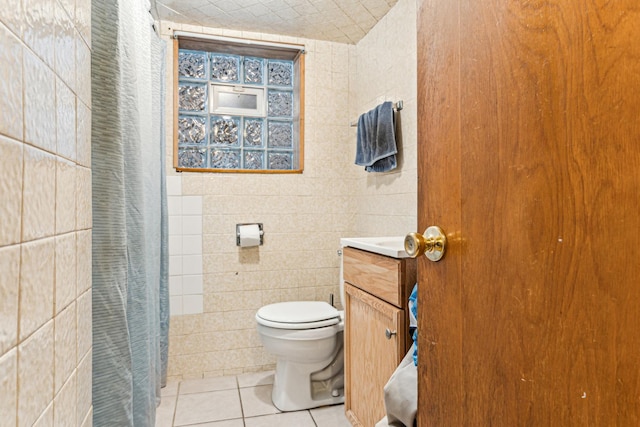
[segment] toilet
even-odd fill
[[[326,302],[316,301],[294,301],[271,304],[259,309],[255,316],[258,333],[266,350],[277,357],[272,396],[273,403],[280,411],[294,411],[344,403],[344,348],[343,343],[344,313]],[[341,282],[340,291],[342,300],[343,286]]]
[[[265,349],[277,357],[272,396],[273,403],[280,411],[295,411],[344,402],[344,373],[343,334],[344,326],[343,313],[326,302],[312,301],[295,301],[270,304],[259,309],[256,315],[257,329]]]

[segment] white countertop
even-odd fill
[[[351,247],[395,258],[409,258],[408,254],[404,251],[404,236],[393,236],[391,237],[365,237],[341,238],[340,241],[342,247]]]

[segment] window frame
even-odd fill
[[[296,45],[256,40],[221,37],[213,37],[204,35],[183,33],[175,31],[174,35],[173,48],[173,122],[174,129],[173,136],[173,168],[179,172],[237,173],[268,174],[299,174],[304,172],[304,88],[305,50],[303,45]],[[179,86],[178,61],[179,49],[196,50],[236,55],[259,57],[266,59],[276,59],[293,60],[295,78],[293,88],[294,103],[293,120],[294,134],[293,163],[294,169],[250,169],[194,168],[179,167],[178,162],[178,138],[179,100],[178,96]],[[211,101],[207,100],[207,110]]]

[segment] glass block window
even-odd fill
[[[176,146],[174,164],[177,170],[201,171],[274,172],[301,172],[301,147],[300,88],[297,70],[301,69],[294,60],[265,57],[253,54],[241,55],[235,49],[233,54],[222,51],[210,51],[179,48],[176,61],[177,75],[177,117]],[[217,96],[233,97],[235,93],[254,93],[250,91],[262,91],[261,104],[263,108],[255,109],[251,112],[238,109],[229,111],[213,107]]]

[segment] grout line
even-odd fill
[[[318,425],[316,421],[311,412],[311,410],[307,410],[308,414],[309,413],[311,420],[312,418],[312,422],[313,422],[315,427],[318,427]]]
[[[239,382],[237,374],[235,377],[236,385],[236,389],[238,396],[238,397],[240,404],[241,413],[243,426],[245,426],[246,427],[244,411],[244,408],[240,391],[240,387]]]
[[[175,400],[172,417],[171,420],[171,427],[174,427],[176,414],[177,412],[177,405],[180,394],[180,390],[182,382],[182,380],[180,380],[177,385]]]

